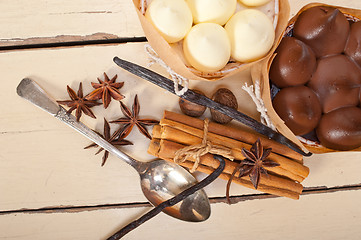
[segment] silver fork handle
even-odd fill
[[[115,147],[95,132],[82,123],[77,121],[73,115],[67,113],[65,109],[59,105],[34,81],[28,78],[24,78],[19,84],[17,88],[17,94],[50,114],[65,123],[69,126],[76,130],[95,143],[106,150],[115,155],[130,165],[134,167],[138,172],[140,167],[141,163],[129,156]]]

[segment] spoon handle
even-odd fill
[[[66,110],[62,107],[53,99],[34,81],[28,78],[24,78],[20,83],[17,88],[17,94],[50,114],[68,125],[79,132],[92,141],[98,145],[111,153],[115,155],[127,163],[132,166],[133,166],[138,172],[142,164],[142,163],[132,158],[115,147],[100,136],[95,132],[82,123],[77,121],[74,116],[66,112]]]

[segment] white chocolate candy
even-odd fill
[[[187,61],[196,69],[208,73],[217,71],[223,68],[228,62],[230,57],[231,47],[229,39],[227,33],[223,27],[218,24],[212,23],[201,23],[192,27],[192,28],[187,35],[184,40],[183,45],[184,54]]]
[[[240,0],[240,2],[247,6],[254,7],[263,5],[271,1],[269,0]]]
[[[210,22],[217,23],[223,26],[227,22],[234,13],[236,9],[237,0],[186,0],[189,6],[193,15],[193,20],[195,24],[206,22]]]
[[[193,18],[190,9],[187,4],[184,0],[153,0],[148,7],[145,16],[154,26],[157,30],[164,38],[168,43],[173,43],[182,40],[192,27]]]
[[[250,62],[261,58],[267,54],[271,48],[274,42],[275,36],[275,32],[273,25],[271,21],[265,14],[258,10],[252,9],[248,9],[237,12],[228,22],[225,27],[231,42],[232,49],[231,56],[238,61],[243,62]]]

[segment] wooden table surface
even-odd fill
[[[62,1],[48,0],[0,0],[0,70],[2,74],[0,116],[0,239],[105,239],[117,230],[151,209],[140,189],[138,174],[117,158],[110,156],[105,166],[101,167],[101,155],[94,155],[96,149],[82,150],[90,142],[84,137],[16,95],[15,89],[22,78],[29,77],[35,80],[56,99],[67,99],[66,84],[76,89],[82,80],[86,93],[91,90],[90,82],[94,82],[106,72],[110,77],[116,74],[125,83],[121,91],[126,96],[125,103],[130,105],[134,96],[138,94],[141,106],[141,115],[161,119],[163,109],[178,111],[177,98],[150,84],[119,69],[112,60],[115,55],[145,66],[150,62],[143,48],[146,41],[131,0],[66,0]],[[125,239],[361,239],[361,153],[348,152],[317,155],[305,159],[305,163],[310,169],[310,174],[304,183],[305,189],[299,200],[270,196],[238,186],[232,185],[231,194],[238,204],[230,205],[225,203],[225,181],[219,179],[206,189],[211,201],[212,215],[207,221],[200,223],[183,222],[161,214],[127,235]],[[238,98],[242,100],[240,110],[258,118],[255,106],[240,87],[249,80],[249,71],[233,77],[212,83],[192,82],[192,86],[202,87],[210,93],[219,86],[232,86]],[[110,121],[121,116],[118,102],[113,101],[106,111],[99,107],[94,108],[97,119],[82,116],[82,122],[96,130],[102,130],[104,116]],[[135,145],[122,148],[133,156],[145,161],[153,158],[145,152],[149,142],[135,130],[129,138]],[[361,9],[361,0],[331,0],[320,1],[328,4]],[[290,0],[292,16],[309,1]],[[166,74],[161,67],[154,65],[151,69]]]

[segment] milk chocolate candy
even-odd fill
[[[295,135],[303,135],[308,133],[312,131],[317,125],[321,117],[321,106],[317,97],[313,91],[309,87],[303,86],[290,87],[282,89],[278,92],[273,101],[273,106],[275,110],[279,116],[285,123]]]
[[[361,71],[357,65],[348,57],[344,55],[336,55],[319,59],[316,71],[307,85],[314,90],[319,98],[322,106],[323,112],[326,113],[341,107],[352,106],[357,106],[359,102],[360,87],[361,81]]]
[[[361,146],[361,109],[357,107],[343,107],[323,115],[320,122],[318,128],[317,126],[316,132],[321,144],[326,147],[337,150],[351,150],[357,148]]]
[[[294,25],[294,36],[310,46],[318,57],[329,55],[342,53],[345,47],[350,28],[349,24],[346,18],[338,9],[324,6],[319,6],[317,7],[309,8],[300,14]]]
[[[305,44],[301,41],[293,37],[284,37],[281,42],[276,51],[277,54],[272,63],[270,70],[270,78],[273,83],[280,88],[301,85],[307,83],[311,78],[312,74],[316,68],[316,58],[314,53],[310,47]]]
[[[361,65],[361,21],[353,23],[352,23],[350,32],[349,36],[348,41],[345,48],[345,53],[352,58],[360,67]]]

